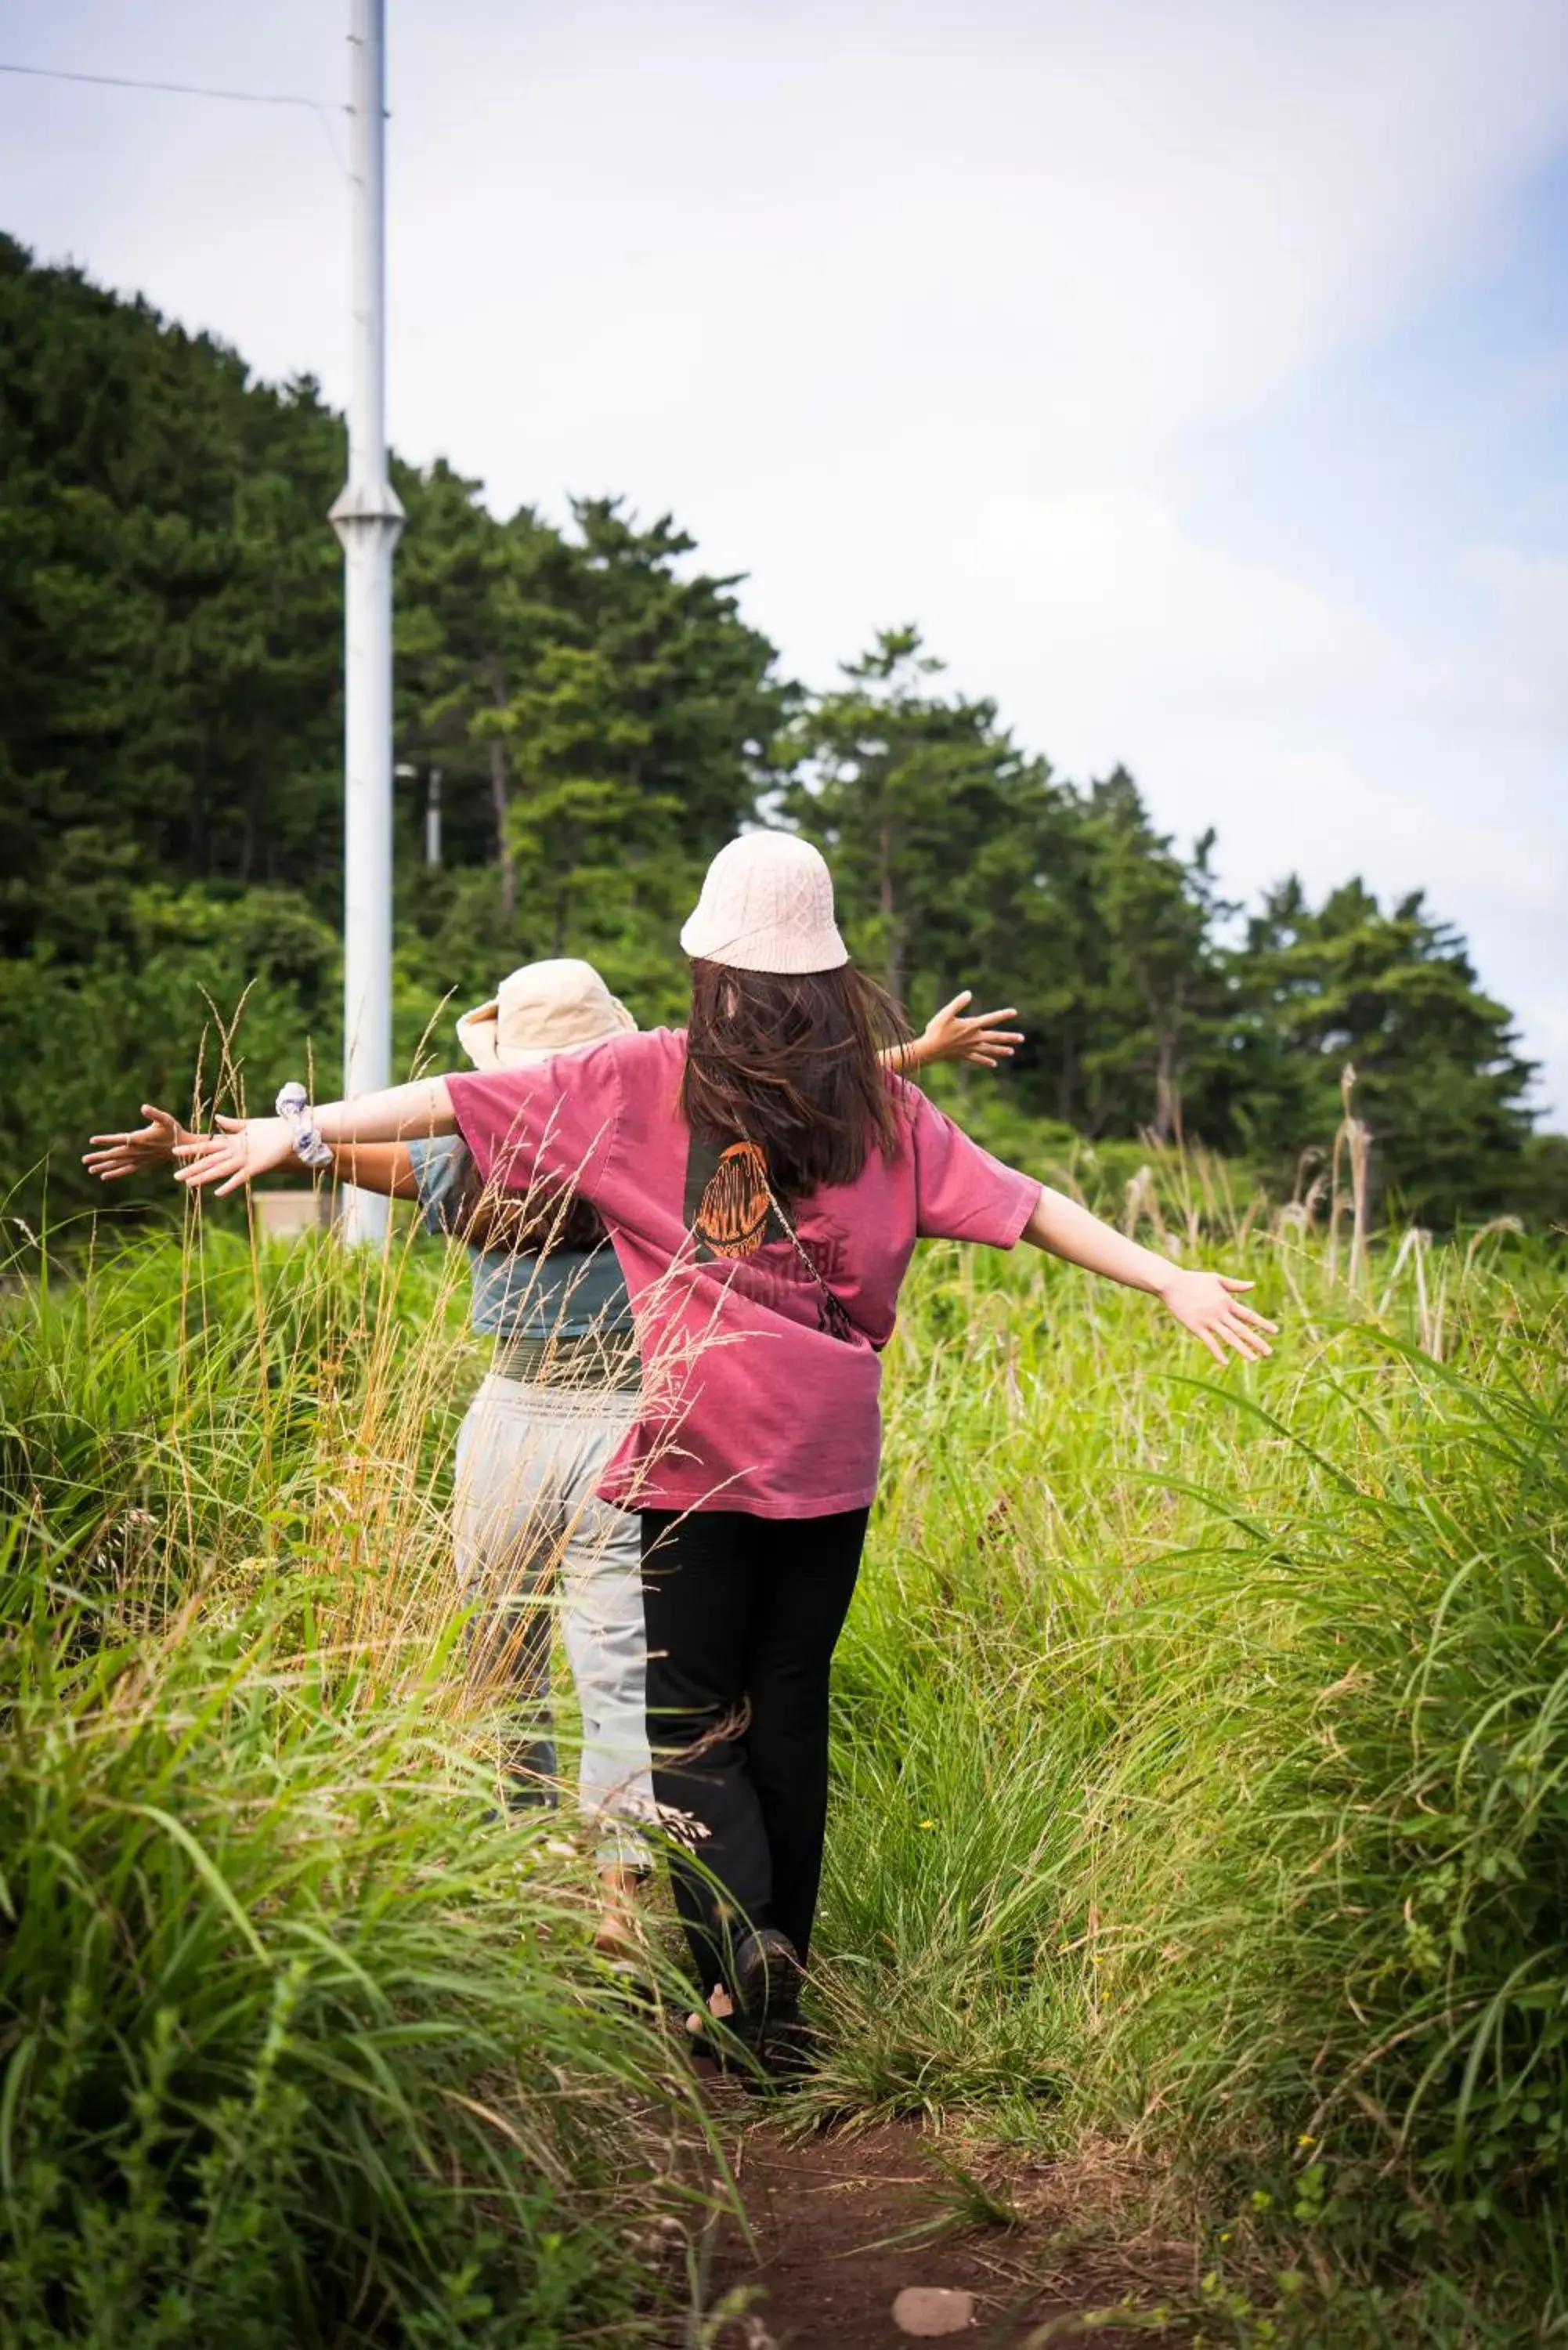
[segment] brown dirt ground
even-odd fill
[[[709,2350],[897,2350],[908,2341],[890,2315],[895,2295],[908,2285],[966,2288],[976,2296],[974,2323],[950,2340],[994,2350],[1025,2350],[1023,2345],[1091,2341],[1107,2350],[1176,2345],[1185,2332],[1151,2324],[1082,2325],[1085,2316],[1132,2302],[1149,2314],[1180,2280],[1184,2262],[1172,2247],[1118,2241],[1085,2222],[1082,2184],[1057,2166],[987,2155],[932,2137],[912,2122],[792,2136],[722,2092],[711,2101],[751,2222],[753,2244],[732,2220],[720,2220],[703,2251],[701,2311],[693,2313],[686,2339]],[[1016,2224],[954,2223],[953,2189],[942,2168],[943,2156],[958,2156],[1017,2216]],[[715,2326],[720,2305],[732,2294],[743,2306]]]

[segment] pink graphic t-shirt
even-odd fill
[[[811,1517],[867,1506],[873,1498],[880,1454],[880,1353],[893,1332],[898,1293],[918,1237],[950,1237],[1012,1248],[1037,1203],[1041,1185],[991,1158],[912,1086],[889,1076],[905,1112],[894,1156],[872,1149],[858,1180],[784,1206],[797,1235],[847,1318],[839,1322],[773,1211],[750,1145],[718,1149],[693,1136],[678,1110],[685,1035],[661,1030],[619,1036],[524,1069],[446,1079],[458,1123],[483,1177],[514,1191],[568,1184],[595,1205],[606,1223],[630,1294],[645,1372],[639,1415],[599,1489],[604,1499],[628,1508],[740,1510],[768,1517]]]

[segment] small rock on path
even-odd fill
[[[910,2286],[899,2291],[894,2301],[891,2313],[895,2324],[907,2335],[923,2338],[937,2338],[966,2330],[973,2324],[975,2297],[972,2292],[937,2287]]]

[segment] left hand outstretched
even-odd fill
[[[83,1154],[82,1164],[101,1180],[109,1181],[172,1161],[177,1144],[193,1138],[171,1113],[152,1104],[142,1104],[142,1114],[147,1122],[141,1128],[91,1136],[89,1150]]]
[[[955,1061],[993,1067],[1012,1055],[1015,1046],[1023,1040],[1022,1032],[1005,1029],[1001,1024],[1019,1016],[1012,1006],[965,1017],[964,1008],[972,1001],[972,991],[963,990],[932,1016],[920,1039],[927,1062]]]
[[[173,1155],[182,1162],[174,1180],[193,1189],[216,1184],[220,1197],[240,1188],[260,1176],[285,1164],[293,1156],[294,1139],[289,1122],[275,1117],[244,1120],[221,1116],[214,1121],[219,1131],[177,1145]]]

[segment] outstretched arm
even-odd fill
[[[352,1170],[359,1162],[359,1146],[397,1144],[410,1139],[456,1133],[457,1124],[444,1079],[436,1077],[318,1107],[312,1115],[321,1138],[333,1148],[335,1162],[350,1180],[360,1180]],[[175,1145],[174,1156],[183,1162],[175,1179],[193,1188],[216,1184],[221,1196],[289,1161],[293,1155],[293,1132],[287,1121],[275,1117],[239,1120],[218,1118],[218,1132]]]
[[[1044,1186],[1022,1236],[1040,1248],[1124,1284],[1156,1295],[1182,1326],[1196,1335],[1218,1362],[1225,1362],[1227,1346],[1245,1360],[1267,1357],[1272,1351],[1263,1334],[1273,1334],[1278,1327],[1239,1300],[1253,1284],[1224,1275],[1184,1269],[1124,1236],[1079,1204]]]
[[[333,1170],[336,1179],[364,1190],[403,1199],[415,1199],[419,1196],[413,1161],[407,1142],[342,1144],[333,1146]]]
[[[317,1107],[313,1114],[316,1128],[341,1161],[344,1145],[380,1144],[458,1131],[444,1080],[437,1077]],[[172,1155],[183,1161],[176,1180],[193,1187],[216,1184],[222,1195],[287,1162],[293,1151],[292,1132],[286,1121],[277,1118],[238,1120],[220,1117],[214,1136],[187,1138],[173,1144]],[[999,1023],[1017,1015],[1008,1009],[967,1018],[961,1016],[967,991],[933,1017],[921,1038],[882,1055],[884,1061],[902,1069],[944,1059],[969,1060],[990,1066],[1011,1055],[1019,1035],[1000,1030]],[[384,1187],[367,1180],[367,1189]]]
[[[157,1105],[141,1105],[146,1125],[138,1129],[92,1136],[90,1149],[83,1155],[83,1165],[105,1182],[151,1168],[174,1165],[180,1147],[202,1139]],[[406,1143],[344,1145],[334,1149],[333,1162],[335,1175],[365,1190],[407,1198],[417,1197],[413,1163]],[[219,1119],[219,1126],[233,1131],[237,1122]]]

